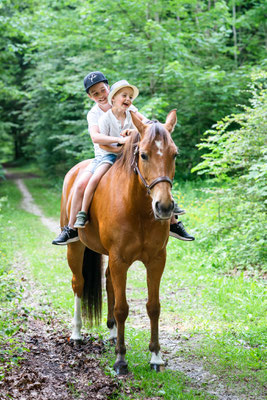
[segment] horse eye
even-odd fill
[[[148,160],[148,155],[145,153],[141,153],[141,158],[144,160]]]
[[[175,153],[173,157],[175,160],[177,158],[178,154],[179,153]]]

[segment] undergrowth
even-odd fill
[[[264,347],[266,342],[264,302],[264,283],[258,270],[239,270],[222,261],[228,258],[222,254],[220,259],[223,269],[213,263],[212,250],[220,242],[217,238],[204,229],[217,218],[216,199],[211,198],[202,191],[203,186],[209,187],[209,183],[188,183],[175,188],[175,196],[180,207],[186,207],[187,213],[182,219],[188,231],[196,236],[196,242],[187,243],[171,238],[168,245],[168,258],[161,285],[161,326],[171,328],[169,335],[179,339],[179,345],[175,357],[180,357],[194,364],[196,360],[212,373],[216,374],[226,385],[240,394],[245,393],[261,398],[265,378],[264,363]],[[47,307],[56,309],[63,317],[67,316],[70,325],[73,303],[73,296],[70,283],[71,274],[66,262],[65,249],[50,245],[54,235],[41,225],[38,218],[20,210],[18,206],[19,196],[14,186],[10,183],[5,183],[6,193],[9,200],[5,202],[3,215],[5,228],[2,232],[9,260],[4,273],[10,268],[15,256],[11,248],[17,248],[27,263],[32,279],[42,288]],[[127,287],[132,288],[128,293],[130,308],[140,300],[141,308],[137,310],[139,319],[130,313],[126,327],[127,357],[132,375],[122,386],[120,399],[140,399],[150,396],[158,396],[164,399],[203,399],[208,397],[203,384],[203,391],[193,390],[190,382],[180,372],[166,371],[155,382],[154,373],[149,370],[149,324],[147,319],[143,329],[139,324],[145,314],[146,290],[146,279],[144,266],[139,263],[132,266],[129,270]],[[60,190],[49,188],[50,183],[42,179],[34,179],[25,181],[35,200],[48,217],[59,218]],[[114,374],[112,367],[115,357],[113,348],[107,348],[103,361],[107,374]],[[107,335],[104,317],[102,326],[91,331],[105,339]],[[14,239],[11,247],[10,236]],[[167,352],[163,345],[162,352]]]

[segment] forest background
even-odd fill
[[[266,23],[267,5],[264,0],[134,0],[37,0],[2,0],[0,4],[0,75],[0,164],[34,160],[47,176],[62,178],[68,169],[79,161],[93,156],[93,147],[88,134],[86,115],[92,104],[83,90],[83,78],[91,70],[100,70],[108,77],[110,84],[120,79],[126,79],[139,87],[141,93],[134,104],[149,118],[156,118],[163,121],[170,110],[177,107],[178,121],[173,137],[180,150],[176,168],[176,182],[201,179],[196,172],[204,174],[203,184],[216,202],[216,217],[206,226],[202,225],[201,240],[204,246],[212,248],[213,253],[212,266],[219,267],[263,270],[265,258],[264,225],[266,201],[265,181],[266,177],[266,62],[267,28]],[[214,247],[214,236],[218,242]]]

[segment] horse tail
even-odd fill
[[[86,247],[84,252],[83,267],[84,286],[82,300],[82,307],[83,315],[88,321],[91,327],[94,322],[97,326],[101,322],[102,312],[102,255],[93,251]]]

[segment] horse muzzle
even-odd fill
[[[170,219],[173,213],[174,207],[174,202],[173,200],[167,203],[168,204],[158,201],[152,202],[152,207],[154,214],[155,218],[158,219],[165,220]]]

